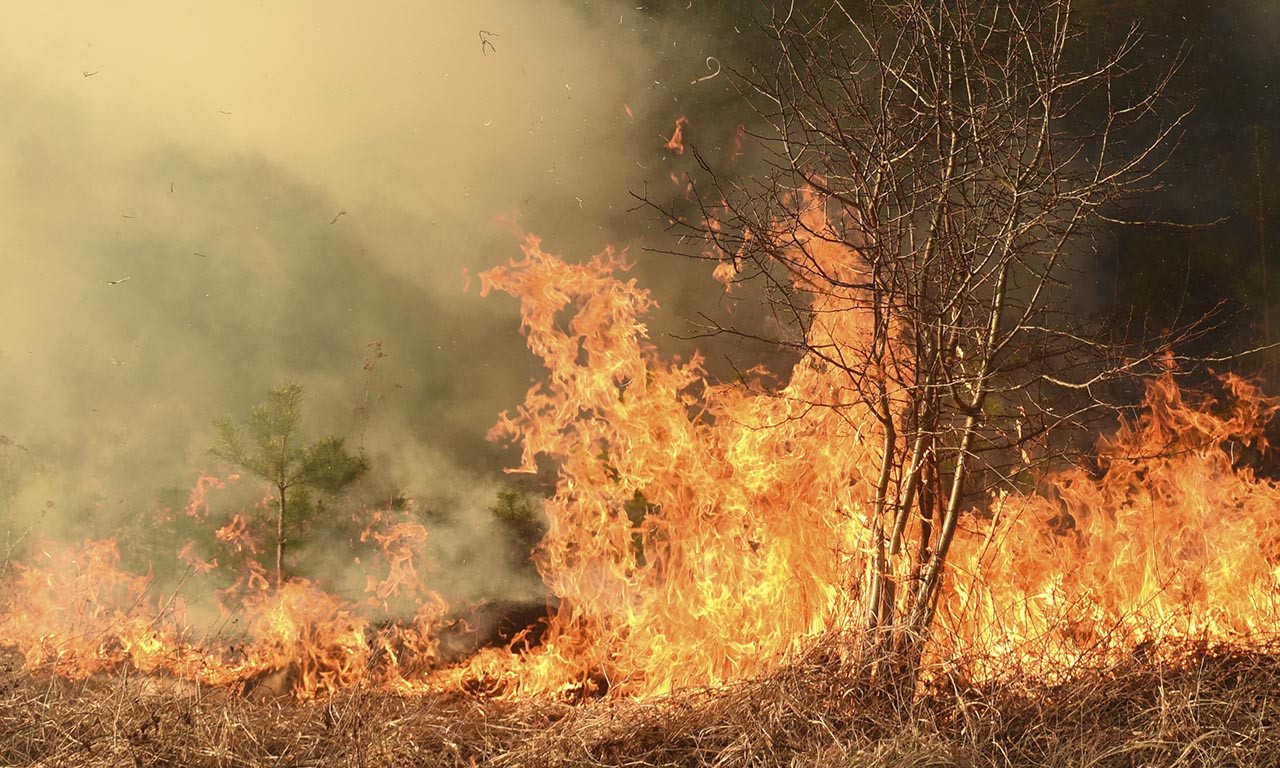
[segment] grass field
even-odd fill
[[[880,766],[887,768],[934,766],[1280,766],[1280,651],[1218,648],[1163,662],[1134,658],[1106,669],[1083,672],[1054,687],[1027,680],[971,687],[955,679],[940,681],[910,705],[894,707],[861,691],[848,674],[814,655],[768,677],[710,691],[690,691],[650,701],[602,700],[572,704],[544,701],[496,701],[457,693],[410,697],[360,690],[313,702],[192,687],[180,682],[125,674],[74,683],[19,670],[16,657],[8,661],[0,678],[0,764],[8,766],[642,766]]]

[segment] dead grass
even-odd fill
[[[1134,660],[1051,687],[1026,680],[973,688],[953,677],[910,706],[893,708],[866,694],[822,652],[768,677],[714,691],[694,691],[650,702],[596,701],[573,706],[554,702],[498,702],[458,694],[409,698],[368,691],[348,692],[325,701],[299,704],[289,699],[261,700],[128,675],[75,683],[20,672],[12,662],[0,672],[0,766],[326,766],[761,766],[924,768],[928,766],[1280,766],[1280,655],[1270,650],[1219,649],[1184,656],[1181,662]]]

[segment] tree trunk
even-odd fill
[[[287,488],[278,485],[279,499],[277,521],[276,542],[275,586],[278,590],[283,584],[282,568],[283,554],[285,544],[284,531],[284,523],[286,508],[286,498]]]

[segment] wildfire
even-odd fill
[[[551,527],[537,554],[542,574],[562,605],[548,645],[535,649],[515,678],[522,691],[553,689],[575,679],[619,692],[645,694],[745,677],[767,668],[824,630],[857,626],[856,584],[871,552],[870,506],[880,457],[879,423],[869,414],[833,405],[853,402],[845,374],[811,354],[798,362],[779,390],[708,382],[699,359],[664,362],[648,339],[642,315],[653,305],[648,293],[616,276],[625,260],[611,249],[580,265],[544,253],[537,237],[527,237],[522,260],[482,276],[484,290],[503,290],[521,299],[524,332],[549,371],[514,415],[504,416],[492,436],[520,442],[524,471],[532,471],[539,456],[552,458],[560,470],[556,495],[546,503]],[[1224,400],[1187,399],[1168,374],[1151,385],[1141,419],[1098,441],[1098,471],[1076,468],[1042,477],[1039,493],[998,496],[967,515],[937,619],[937,656],[986,654],[977,675],[1036,664],[1045,674],[1160,638],[1263,640],[1278,626],[1280,488],[1232,459],[1246,450],[1266,454],[1265,427],[1280,405],[1247,381],[1228,376]],[[850,297],[820,292],[809,343],[814,349],[853,348],[871,331]],[[861,268],[856,252],[815,241],[808,246],[814,272],[852,286]],[[731,265],[720,264],[716,277],[731,280]]]
[[[495,648],[442,670],[438,637],[449,609],[429,586],[428,529],[397,511],[373,510],[363,540],[378,552],[366,562],[364,597],[344,597],[300,578],[273,587],[256,555],[263,550],[245,514],[217,512],[218,477],[198,480],[186,516],[216,529],[217,552],[186,544],[177,555],[201,585],[229,572],[216,593],[221,612],[240,627],[228,636],[198,636],[183,591],[160,592],[153,575],[126,572],[115,541],[36,546],[33,559],[17,565],[0,617],[0,644],[21,652],[28,666],[77,679],[124,666],[216,684],[243,686],[264,675],[288,669],[294,691],[304,698],[354,686],[380,686],[403,691],[461,687],[509,695],[607,692],[643,696],[689,685],[713,685],[763,672],[825,631],[858,621],[857,585],[871,552],[870,507],[880,455],[879,423],[869,415],[830,405],[850,402],[849,381],[816,356],[801,358],[781,387],[710,381],[700,358],[664,360],[647,334],[651,295],[624,277],[625,255],[609,249],[578,265],[544,252],[537,237],[527,236],[522,259],[480,275],[484,293],[501,290],[520,299],[523,332],[547,371],[514,413],[503,414],[491,437],[519,444],[523,473],[552,462],[558,475],[535,563],[560,606],[541,642],[519,654]],[[1226,376],[1222,399],[1189,397],[1167,375],[1151,384],[1142,415],[1097,442],[1097,464],[1039,477],[1036,492],[1000,495],[971,512],[951,554],[951,575],[938,610],[936,656],[984,654],[977,671],[992,675],[1011,662],[1052,673],[1094,654],[1116,652],[1160,638],[1258,639],[1272,633],[1280,620],[1280,488],[1238,458],[1269,451],[1263,431],[1280,406],[1250,382]],[[865,319],[838,293],[822,294],[810,342],[818,348],[852,344],[868,332]],[[847,248],[813,246],[814,269],[855,285],[861,264]],[[737,268],[722,263],[716,276],[728,284]],[[669,146],[680,151],[682,117]]]
[[[18,650],[28,667],[79,680],[126,665],[144,672],[169,674],[205,684],[249,687],[266,675],[285,674],[291,690],[302,699],[361,684],[411,688],[435,666],[436,627],[448,606],[422,582],[422,550],[427,538],[421,526],[401,520],[388,523],[379,512],[366,535],[377,543],[385,575],[379,576],[377,564],[368,574],[366,606],[382,606],[397,596],[408,596],[416,607],[409,620],[375,625],[361,606],[328,592],[307,579],[293,578],[277,589],[270,586],[265,568],[253,558],[259,549],[246,518],[238,513],[215,532],[228,561],[237,562],[232,585],[215,592],[225,620],[244,626],[224,638],[197,637],[182,594],[161,592],[153,575],[132,574],[123,568],[116,540],[89,541],[77,546],[43,544],[35,561],[16,565],[13,587],[0,615],[0,645]],[[188,567],[188,578],[218,569],[218,558],[204,559],[190,542],[177,555]],[[221,480],[201,477],[191,495],[204,517],[209,489],[225,487]]]
[[[966,535],[953,563],[957,573],[943,613],[953,641],[988,651],[997,665],[1010,657],[1048,677],[1092,656],[1122,653],[1146,641],[1172,637],[1212,641],[1269,639],[1280,625],[1280,485],[1257,477],[1249,465],[1237,462],[1247,450],[1260,455],[1270,451],[1263,429],[1280,408],[1280,399],[1265,397],[1256,385],[1231,375],[1224,377],[1225,398],[1189,400],[1168,374],[1149,385],[1142,416],[1097,441],[1098,471],[1078,467],[1045,478],[1045,493],[999,497],[992,521]]]
[[[0,644],[21,651],[28,667],[41,668],[72,679],[80,679],[127,660],[146,672],[162,667],[167,649],[180,649],[184,644],[173,634],[148,596],[149,578],[122,571],[118,566],[120,556],[114,541],[94,541],[75,548],[49,544],[39,548],[39,565],[17,566],[13,594],[0,619]]]

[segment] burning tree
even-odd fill
[[[994,487],[1025,491],[1032,469],[1062,450],[1064,432],[1076,431],[1104,404],[1108,383],[1158,367],[1150,350],[1169,348],[1171,334],[1138,346],[1092,329],[1074,302],[1071,265],[1092,249],[1098,224],[1130,196],[1152,186],[1185,112],[1165,109],[1171,68],[1147,77],[1134,62],[1141,35],[1130,29],[1101,61],[1086,62],[1068,0],[929,3],[905,2],[833,3],[814,16],[792,8],[764,25],[776,44],[774,60],[735,73],[738,87],[765,127],[750,132],[764,155],[765,173],[736,177],[718,170],[697,155],[703,173],[690,185],[700,216],[646,197],[683,232],[706,244],[696,256],[717,261],[716,276],[739,294],[758,284],[769,311],[765,329],[733,320],[709,320],[708,334],[733,334],[782,346],[833,383],[833,397],[804,394],[812,407],[833,410],[877,443],[863,501],[847,512],[868,526],[866,570],[857,587],[869,644],[880,651],[896,650],[911,670],[935,613],[947,559],[963,512],[982,507]]]
[[[271,484],[276,494],[275,581],[277,588],[283,583],[283,565],[287,528],[309,505],[308,492],[317,491],[335,494],[347,488],[368,469],[365,460],[348,452],[341,437],[326,436],[308,444],[303,443],[298,434],[301,422],[302,385],[289,383],[272,390],[267,400],[253,408],[240,426],[228,416],[215,422],[219,437],[210,452],[235,467],[249,471]],[[242,425],[251,443],[246,445],[241,432]]]

